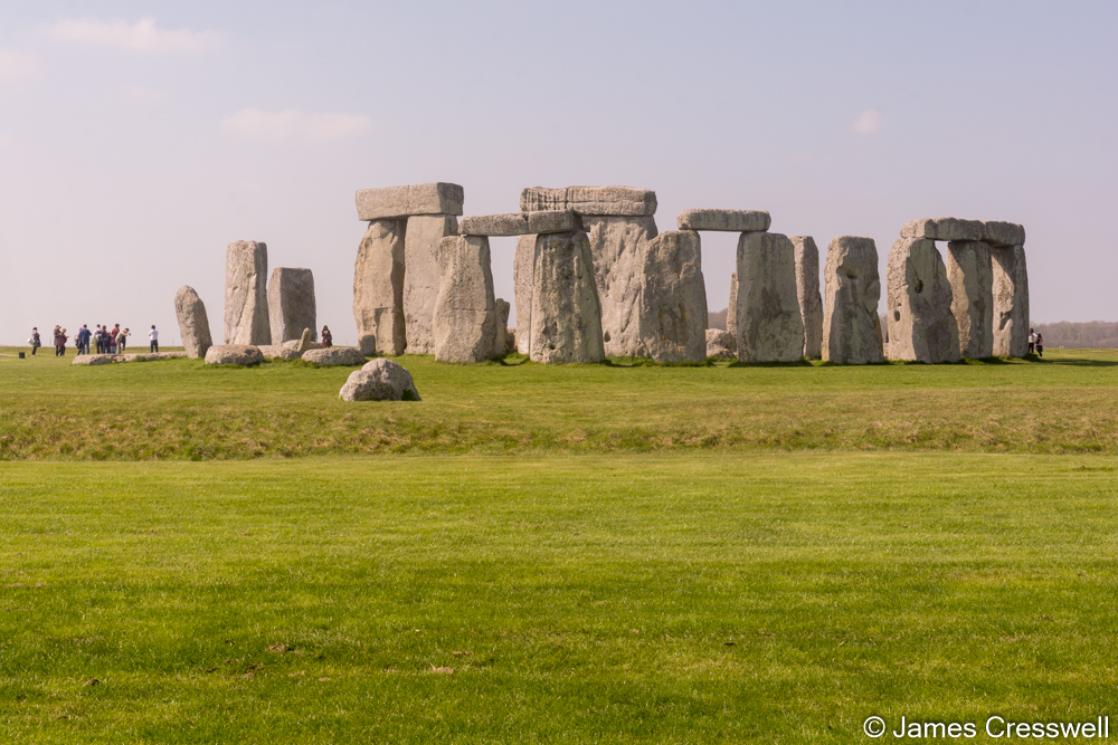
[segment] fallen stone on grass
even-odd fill
[[[145,362],[172,359],[183,359],[191,356],[184,352],[164,352],[160,353],[135,353],[113,354],[99,354],[77,355],[71,364],[91,366],[120,363]]]
[[[258,347],[253,345],[214,345],[206,352],[205,361],[206,365],[232,365],[251,366],[261,363],[264,359]]]
[[[726,330],[709,328],[705,330],[706,350],[707,358],[730,359],[736,359],[737,355],[736,350],[737,346],[734,334]]]
[[[306,350],[302,355],[303,361],[319,366],[348,366],[361,365],[365,363],[365,357],[360,350],[354,347],[335,346],[326,348]]]
[[[367,363],[359,370],[352,372],[338,394],[340,398],[347,401],[420,401],[421,399],[410,373],[402,366],[390,360],[384,359],[376,359]]]
[[[258,347],[265,360],[296,360],[302,357],[303,352],[293,346],[291,341],[283,344],[263,345]]]
[[[88,355],[79,355],[75,357],[72,363],[74,365],[82,365],[91,366],[108,364],[112,364],[114,355],[108,354],[90,354]]]

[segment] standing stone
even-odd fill
[[[353,292],[353,311],[357,329],[358,347],[363,354],[369,355],[379,352],[388,355],[401,355],[405,348],[405,328],[402,304],[404,284],[404,222],[396,219],[378,219],[370,222],[359,247],[354,271]]]
[[[888,357],[892,359],[933,363],[956,361],[960,359],[958,329],[951,311],[951,289],[947,279],[945,266],[933,240],[918,238],[901,238],[893,245],[888,262]]]
[[[536,235],[529,234],[520,236],[517,243],[514,261],[514,299],[517,313],[516,320],[516,351],[523,355],[530,355],[531,313],[535,256]]]
[[[314,281],[311,269],[278,267],[272,271],[268,286],[268,303],[272,344],[279,344],[292,340],[298,340],[305,329],[311,329],[313,334],[316,327],[316,311]]]
[[[991,255],[993,295],[993,354],[998,356],[1023,357],[1027,354],[1030,323],[1028,280],[1024,246],[1018,245],[1007,248],[991,248]]]
[[[960,352],[963,357],[977,359],[991,357],[993,352],[993,279],[989,244],[977,241],[953,241],[948,244],[946,259],[947,278],[952,290],[951,310],[957,326]]]
[[[706,354],[708,358],[731,359],[736,359],[737,355],[736,351],[737,345],[733,334],[726,330],[710,328],[706,330],[705,334],[706,344]]]
[[[725,324],[726,330],[736,337],[737,317],[738,277],[735,271],[731,276],[729,294]]]
[[[649,243],[658,235],[653,216],[586,216],[582,217],[592,256],[597,293],[601,310],[601,324],[605,351],[608,355],[626,357],[643,356],[640,305],[643,266]]]
[[[829,246],[825,271],[825,298],[821,354],[824,361],[841,364],[856,364],[879,363],[884,361],[881,325],[878,310],[881,292],[876,245],[872,239],[843,236],[834,239]]]
[[[740,235],[737,251],[737,269],[738,283],[736,333],[739,360],[746,362],[794,362],[802,359],[804,347],[804,328],[796,290],[795,251],[792,243],[784,234],[751,232]]]
[[[177,292],[175,298],[175,309],[183,345],[188,356],[195,358],[203,358],[212,344],[212,340],[207,313],[203,302],[195,290],[189,286],[183,286]]]
[[[451,236],[441,239],[438,251],[440,278],[434,313],[434,352],[436,361],[467,363],[488,360],[495,356],[494,343],[496,335],[496,313],[488,238],[481,236]]]
[[[498,297],[495,301],[495,308],[496,318],[494,342],[494,355],[497,357],[503,357],[511,351],[508,349],[509,343],[509,336],[508,321],[510,313],[510,304],[505,300]]]
[[[595,272],[589,240],[583,231],[541,235],[537,239],[533,274],[530,356],[533,361],[547,363],[600,362],[605,356],[600,308],[595,281]]]
[[[699,362],[706,358],[706,327],[708,311],[704,280],[701,269],[701,244],[699,235],[696,231],[683,230],[663,232],[648,244],[642,272],[644,286],[641,295],[642,353],[659,362]]]
[[[823,324],[823,309],[819,286],[819,251],[811,236],[790,236],[795,252],[795,261],[797,296],[805,331],[804,356],[809,359],[819,359],[821,355]]]
[[[228,245],[226,257],[225,286],[224,331],[226,344],[245,345],[271,344],[266,290],[267,270],[267,248],[265,243],[253,241],[236,241]]]
[[[435,350],[433,326],[436,300],[440,285],[439,245],[443,237],[456,235],[458,231],[457,217],[449,214],[412,216],[408,218],[404,242],[404,263],[406,267],[403,277],[403,311],[407,352],[411,354],[432,354]]]

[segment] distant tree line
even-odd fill
[[[1062,321],[1053,323],[1034,322],[1034,328],[1043,335],[1046,347],[1114,348],[1118,348],[1118,322],[1099,321],[1079,322]],[[708,313],[708,328],[725,329],[727,310],[722,309]],[[886,319],[882,315],[882,331],[885,332]]]

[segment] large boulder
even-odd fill
[[[88,366],[94,366],[112,364],[114,361],[114,355],[110,354],[87,354],[75,356],[71,365]]]
[[[404,222],[393,219],[378,219],[370,222],[360,244],[355,264],[353,286],[353,311],[357,329],[359,349],[366,354],[380,353],[394,355],[402,354],[406,345],[403,300],[405,265],[405,249]]]
[[[340,398],[347,401],[420,401],[421,399],[410,374],[406,369],[393,361],[381,358],[370,361],[360,369],[351,373],[339,393]]]
[[[602,335],[606,354],[614,356],[637,357],[644,354],[641,336],[641,295],[643,283],[644,257],[647,253],[648,245],[658,234],[653,216],[583,216],[583,221],[593,263],[597,294],[600,307]]]
[[[532,361],[548,363],[600,362],[605,358],[601,317],[590,245],[585,232],[540,235],[537,239],[533,277],[529,354]]]
[[[305,329],[311,329],[313,334],[316,327],[316,304],[313,272],[309,269],[301,268],[278,267],[272,270],[267,291],[272,344],[276,344],[299,339]]]
[[[226,345],[247,345],[270,344],[271,340],[266,289],[267,273],[267,247],[263,242],[251,241],[236,241],[227,246],[225,274],[224,336]]]
[[[884,362],[882,334],[878,309],[881,291],[876,247],[873,239],[843,236],[834,239],[828,249],[825,273],[825,294],[821,354],[823,360],[840,364],[858,364]]]
[[[489,241],[485,236],[449,236],[440,241],[438,257],[440,272],[439,290],[436,298],[434,321],[434,351],[436,360],[444,362],[465,363],[485,361],[494,357],[497,319],[491,265]]]
[[[516,351],[523,355],[528,355],[531,335],[531,313],[535,256],[536,235],[522,235],[517,242],[514,260],[514,299],[517,311],[516,320]]]
[[[707,358],[730,359],[737,359],[737,347],[736,340],[733,334],[727,330],[710,328],[705,330],[706,354]]]
[[[823,306],[820,294],[819,269],[820,264],[818,248],[811,236],[790,236],[795,252],[795,262],[797,295],[804,327],[804,356],[809,359],[819,359],[821,355],[823,328]]]
[[[183,286],[177,292],[175,298],[175,310],[184,349],[190,357],[203,358],[212,344],[212,340],[207,313],[203,302],[195,290],[189,286]]]
[[[334,346],[326,348],[312,349],[302,352],[302,360],[316,366],[352,366],[365,364],[366,359],[361,350],[355,347]]]
[[[1023,246],[991,248],[993,311],[993,354],[999,356],[1022,357],[1027,354],[1030,324],[1028,280],[1025,253]]]
[[[440,273],[438,258],[438,249],[442,238],[458,234],[457,218],[451,214],[429,214],[409,217],[406,225],[404,249],[403,309],[407,352],[411,354],[433,354],[435,349],[434,334],[434,322],[435,304],[439,289]]]
[[[975,359],[990,357],[993,352],[993,277],[989,244],[978,241],[952,241],[948,245],[945,261],[948,281],[952,292],[951,309],[958,331],[960,352],[963,357]]]
[[[303,352],[292,344],[298,344],[290,341],[283,344],[265,345],[260,345],[258,348],[265,360],[284,360],[289,361],[301,359]]]
[[[205,364],[210,365],[234,365],[249,366],[261,363],[264,359],[259,349],[252,345],[216,345],[210,347],[205,356]]]
[[[641,295],[642,353],[659,362],[697,362],[706,359],[706,342],[705,335],[708,312],[704,278],[701,269],[701,244],[699,234],[692,230],[664,231],[648,244],[642,274],[644,285]]]
[[[956,361],[960,359],[958,329],[951,311],[951,288],[948,282],[944,263],[933,240],[918,238],[901,238],[893,245],[888,262],[887,310],[888,314],[888,357],[895,360],[916,361],[931,363]]]
[[[735,333],[737,339],[739,360],[752,363],[779,362],[794,362],[802,359],[804,351],[804,328],[796,289],[795,252],[792,242],[784,234],[751,232],[741,234],[737,249],[737,272],[738,282]]]

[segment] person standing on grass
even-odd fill
[[[65,356],[65,345],[68,338],[66,335],[66,329],[58,325],[54,326],[54,340],[56,356]]]
[[[121,330],[120,324],[116,323],[110,333],[109,344],[111,353],[116,354],[117,352],[117,339]]]
[[[1038,335],[1034,328],[1030,328],[1030,332],[1028,336],[1028,354],[1032,355],[1036,352],[1036,348]]]
[[[83,324],[76,337],[78,354],[89,354],[89,342],[91,334],[88,328],[87,324]]]
[[[159,351],[158,331],[155,325],[153,324],[150,329],[149,334],[149,348],[151,353],[158,353]]]
[[[332,346],[332,334],[328,326],[324,325],[321,332],[320,337],[323,348],[328,348]]]
[[[130,334],[130,329],[126,328],[117,333],[117,352],[122,354],[125,352],[127,344],[127,338]]]
[[[42,346],[41,341],[41,336],[37,328],[38,327],[33,327],[30,338],[29,336],[28,342],[31,347],[31,355],[35,356],[38,348]]]
[[[1037,333],[1035,343],[1035,352],[1038,357],[1043,357],[1044,349],[1044,345],[1043,336],[1041,333]]]

